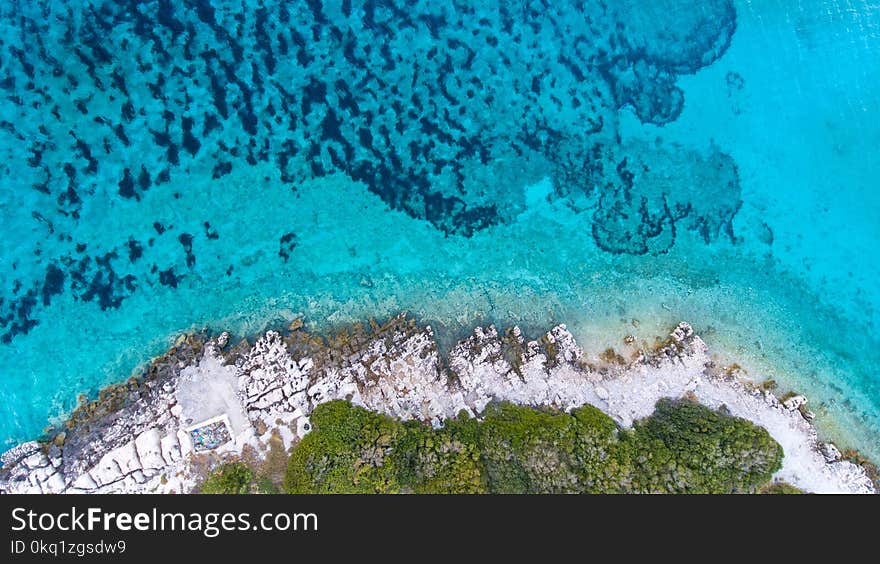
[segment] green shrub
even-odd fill
[[[402,484],[406,486],[406,490],[416,493],[435,493],[464,494],[483,493],[487,491],[484,476],[484,470],[481,462],[479,449],[476,444],[458,437],[456,433],[443,430],[435,432],[421,430],[409,433],[410,440],[414,442],[413,456],[405,457],[408,467],[401,477]],[[407,452],[403,444],[397,454],[402,455]]]
[[[352,405],[343,401],[333,401],[318,406],[311,415],[312,432],[305,436],[291,455],[284,481],[284,489],[290,493],[394,493],[400,490],[393,457],[389,456],[403,429],[403,425],[399,421]]]
[[[223,464],[212,472],[201,486],[201,493],[208,494],[240,494],[247,493],[252,479],[252,474],[249,468],[243,462],[231,462]]]
[[[631,475],[627,450],[628,445],[620,440],[620,432],[612,418],[596,407],[588,405],[572,410],[571,416],[575,423],[577,438],[575,445],[575,455],[578,462],[579,491],[585,493],[622,493],[630,491]]]
[[[254,487],[255,493],[262,494],[275,494],[282,493],[279,489],[268,477],[264,476],[258,476],[254,481]]]
[[[578,443],[575,418],[560,411],[541,410],[501,403],[489,406],[484,414],[484,422],[480,425],[479,444],[486,469],[490,492],[496,493],[563,493],[580,491],[578,472],[578,461],[574,451]]]
[[[767,494],[781,494],[785,495],[800,494],[805,494],[806,492],[796,487],[784,482],[776,482],[766,486],[760,490],[760,493]]]
[[[502,403],[488,405],[481,421],[462,415],[436,430],[417,422],[402,422],[338,400],[317,406],[312,415],[313,431],[300,442],[289,462],[283,488],[289,493],[633,493],[723,493],[754,492],[769,481],[781,464],[782,450],[766,431],[744,420],[724,415],[692,402],[661,400],[653,414],[628,431],[620,430],[611,418],[593,406],[582,406],[569,413]]]
[[[745,420],[720,414],[702,405],[688,401],[663,399],[658,402],[652,415],[636,424],[632,432],[635,490],[645,492],[716,493],[754,492],[772,478],[773,473],[781,467],[783,451],[766,430]]]

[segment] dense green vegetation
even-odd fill
[[[438,431],[417,422],[402,422],[338,400],[317,406],[311,417],[313,431],[293,450],[283,485],[288,493],[551,493],[605,492],[610,493],[723,493],[754,492],[768,484],[773,473],[781,466],[783,451],[765,430],[741,419],[727,416],[687,401],[661,400],[652,415],[636,424],[632,430],[620,430],[611,418],[593,406],[584,406],[569,413],[502,403],[489,406],[479,422],[463,413]]]
[[[239,494],[248,493],[253,476],[251,471],[245,463],[241,462],[229,462],[223,464],[217,468],[209,475],[201,487],[201,493],[210,494]]]

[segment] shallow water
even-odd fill
[[[32,437],[75,405],[77,395],[125,378],[185,330],[206,326],[246,334],[302,316],[316,330],[406,310],[431,323],[446,343],[479,323],[520,324],[533,334],[564,321],[590,352],[618,345],[627,333],[649,341],[683,318],[693,323],[723,362],[739,362],[754,378],[770,378],[808,395],[824,434],[880,460],[880,379],[876,372],[880,262],[871,248],[880,230],[880,154],[879,7],[859,2],[702,2],[629,0],[604,13],[596,3],[528,3],[433,2],[396,11],[370,3],[298,3],[187,2],[95,2],[74,11],[61,2],[15,2],[0,6],[0,122],[2,239],[0,439],[8,444]]]

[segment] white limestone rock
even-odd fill
[[[798,410],[807,404],[807,398],[802,395],[796,395],[782,402],[782,405],[787,409],[791,411]]]
[[[179,460],[181,456],[179,443],[176,434],[170,434],[160,438],[160,446],[162,459],[164,460],[166,465],[168,465]]]
[[[165,461],[162,455],[162,451],[161,438],[158,430],[154,428],[139,435],[135,441],[135,446],[139,461],[144,469],[151,470],[161,470],[165,465]]]
[[[821,453],[828,462],[836,462],[842,459],[842,454],[838,448],[832,443],[823,443],[819,445],[819,447]]]

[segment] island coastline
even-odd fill
[[[587,357],[565,325],[557,325],[537,339],[528,340],[517,326],[501,333],[493,326],[479,327],[444,354],[439,351],[433,330],[401,314],[385,323],[355,324],[327,339],[306,331],[298,320],[284,331],[269,331],[233,342],[228,333],[183,335],[166,354],[154,360],[141,377],[103,389],[96,400],[83,403],[62,426],[52,429],[43,440],[26,442],[2,454],[0,491],[7,493],[187,493],[196,490],[209,469],[244,456],[264,460],[276,448],[288,453],[310,429],[308,416],[317,405],[339,399],[403,420],[418,419],[437,427],[463,410],[475,418],[493,401],[570,410],[588,404],[599,408],[624,429],[649,415],[660,398],[688,399],[762,426],[783,448],[785,457],[773,481],[816,493],[877,493],[870,464],[819,440],[806,399],[799,395],[776,396],[770,387],[744,379],[735,366],[717,366],[703,341],[686,322],[677,325],[666,340],[649,347],[628,339],[620,349],[605,351],[598,360]]]

